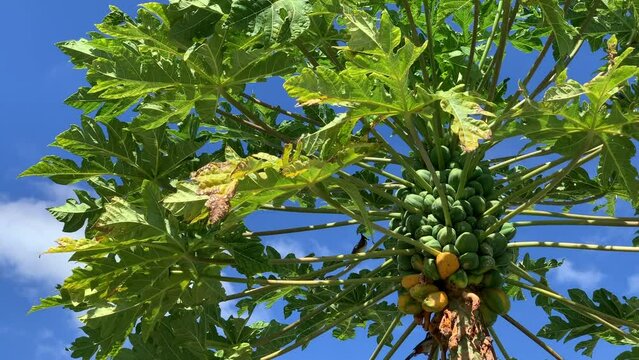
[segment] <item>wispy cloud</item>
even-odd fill
[[[286,256],[287,254],[292,253],[298,257],[302,257],[312,253],[319,256],[331,254],[331,250],[326,246],[320,244],[318,240],[310,237],[304,239],[294,238],[286,236],[281,236],[270,239],[263,239],[266,244],[276,249],[282,256]]]
[[[42,194],[43,199],[25,198],[14,200],[9,200],[5,197],[0,197],[0,227],[2,231],[0,235],[0,265],[3,269],[4,276],[24,282],[28,282],[30,287],[37,286],[37,283],[49,286],[62,280],[68,276],[73,265],[67,261],[69,256],[64,254],[42,255],[42,253],[52,246],[57,238],[70,235],[62,232],[62,224],[58,222],[47,212],[45,208],[61,204],[69,194],[68,190],[55,186],[46,186],[47,192]]]
[[[604,275],[601,271],[592,268],[588,269],[582,269],[575,266],[573,262],[566,260],[562,266],[553,271],[555,279],[560,283],[567,284],[576,284],[583,289],[593,289],[600,283],[604,276]]]
[[[628,289],[628,293],[631,295],[639,295],[639,274],[636,274],[631,276],[627,279]]]

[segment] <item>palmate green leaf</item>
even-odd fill
[[[636,149],[631,140],[623,136],[603,134],[601,137],[604,145],[605,154],[602,154],[598,170],[598,177],[606,184],[615,184],[610,178],[617,178],[619,183],[622,184],[624,189],[628,191],[628,197],[637,205],[639,205],[639,175],[636,168],[632,164],[631,160],[636,153]]]
[[[627,48],[622,54],[615,58],[614,63],[605,74],[600,74],[584,85],[585,92],[593,105],[593,110],[597,111],[615,94],[620,90],[620,86],[639,74],[639,66],[619,65],[633,52],[634,48]]]
[[[472,8],[473,4],[473,0],[451,0],[440,2],[435,14],[435,18],[434,25],[441,25],[450,15],[454,15],[458,12],[465,12]]]
[[[227,20],[227,24],[243,31],[247,31],[252,36],[259,35],[260,39],[267,44],[293,41],[303,33],[310,26],[310,20],[308,14],[311,8],[309,0],[234,0],[229,16]]]
[[[78,166],[74,161],[62,158],[52,155],[47,155],[36,164],[32,166],[20,174],[21,177],[28,176],[40,176],[49,178],[56,183],[64,185],[76,183],[80,181],[91,179],[103,175],[116,173],[111,163],[101,164],[92,160],[86,160],[82,161],[82,165]]]
[[[172,133],[167,132],[167,127],[133,134],[128,128],[129,124],[113,119],[100,123],[88,117],[83,117],[81,126],[75,125],[58,135],[52,145],[84,158],[81,167],[72,161],[49,155],[20,175],[23,176],[48,176],[53,180],[64,184],[93,179],[99,176],[116,176],[127,182],[141,183],[144,178],[166,183],[172,177],[184,177],[193,169],[188,160],[193,159],[197,150],[205,145],[205,138],[199,138],[197,134],[189,133],[187,128],[179,129]]]
[[[545,325],[538,333],[538,335],[549,339],[568,341],[583,337],[590,337],[586,340],[583,340],[576,345],[575,350],[580,351],[585,355],[590,356],[599,340],[604,340],[612,344],[639,346],[627,339],[620,336],[603,325],[596,323],[591,319],[580,312],[552,299],[545,299],[543,307],[548,313],[555,312],[563,316],[549,316],[550,323]],[[568,291],[570,299],[580,304],[590,307],[608,315],[636,323],[639,314],[636,310],[639,301],[636,297],[630,298],[624,298],[624,303],[616,296],[606,289],[595,290],[591,299],[582,289],[571,289]],[[632,329],[632,334],[636,335],[637,331]],[[540,298],[544,295],[535,295]]]
[[[636,205],[639,201],[639,183],[637,171],[630,161],[636,152],[635,147],[626,133],[639,120],[631,115],[625,116],[614,101],[611,106],[604,106],[622,85],[626,83],[639,72],[639,67],[620,65],[633,49],[629,49],[620,55],[614,64],[610,66],[607,72],[598,75],[591,81],[582,86],[571,80],[548,90],[542,103],[535,103],[530,100],[525,110],[514,116],[520,116],[521,120],[517,122],[510,122],[498,137],[519,134],[524,135],[537,142],[552,145],[555,151],[574,156],[580,156],[586,141],[590,140],[592,144],[604,144],[598,171],[599,182],[608,188],[614,188],[616,183],[620,184],[626,197]],[[579,103],[579,98],[583,93],[590,99],[590,106]]]
[[[517,264],[523,270],[539,275],[541,283],[547,283],[547,278],[546,276],[548,272],[553,269],[558,268],[563,264],[563,261],[554,259],[550,259],[543,257],[534,260],[527,252]],[[521,288],[509,284],[504,285],[504,289],[509,296],[517,300],[525,300],[526,298]],[[515,279],[519,279],[516,275],[512,274],[508,277]],[[550,314],[546,308],[546,310],[549,316]],[[539,302],[540,298],[537,299]]]
[[[389,116],[410,112],[416,112],[424,106],[409,87],[408,75],[412,65],[426,48],[425,45],[417,47],[407,40],[400,49],[395,49],[402,40],[400,29],[393,25],[388,12],[382,12],[379,29],[375,28],[376,19],[362,11],[354,10],[345,13],[350,36],[349,46],[343,49],[347,52],[349,61],[345,70],[337,72],[327,67],[321,66],[313,70],[304,69],[299,76],[290,77],[284,85],[289,95],[297,99],[300,105],[328,104],[352,108],[350,116],[382,115]]]
[[[208,215],[204,213],[205,203],[208,197],[197,193],[197,185],[193,183],[185,182],[178,183],[176,192],[165,197],[162,201],[165,207],[175,216],[184,218],[185,221],[196,221],[202,218],[203,212],[205,218]]]
[[[639,359],[639,347],[633,347],[631,349],[620,354],[614,359],[616,360],[635,360]]]
[[[96,199],[90,196],[88,192],[81,190],[74,190],[75,193],[79,200],[69,199],[64,205],[53,207],[47,209],[57,220],[64,223],[63,231],[68,232],[74,232],[82,228],[86,222],[89,229],[97,219],[102,210],[102,199],[100,198]]]
[[[148,360],[193,359],[204,360],[209,359],[214,355],[205,345],[206,330],[203,323],[198,323],[197,314],[193,311],[180,311],[164,318],[157,330],[148,341],[145,341],[139,333],[131,334],[128,339],[132,348],[123,348],[114,359],[118,360]]]
[[[129,203],[123,199],[117,198],[112,199],[111,203],[105,205],[105,210],[96,223],[96,227],[104,234],[112,238],[119,239],[127,239],[132,238],[141,240],[162,237],[176,241],[172,234],[171,226],[168,220],[164,218],[163,211],[161,207],[161,195],[153,187],[150,182],[145,181],[142,188],[143,198],[143,206],[138,206]]]
[[[563,13],[563,9],[559,6],[559,2],[556,0],[537,0],[535,1],[541,8],[545,20],[551,27],[555,36],[555,41],[561,57],[568,55],[572,50],[574,46],[574,38],[577,33],[573,27],[565,20]]]
[[[401,30],[392,23],[388,12],[383,12],[378,29],[376,18],[363,11],[359,10],[344,8],[344,14],[345,18],[348,22],[348,29],[350,37],[348,44],[348,48],[353,51],[380,51],[385,54],[391,54],[395,47],[399,45],[402,39],[402,35]]]
[[[488,140],[493,135],[487,122],[476,117],[481,116],[494,116],[493,114],[483,109],[478,98],[474,97],[467,93],[459,92],[460,88],[454,88],[450,90],[437,92],[433,97],[440,100],[443,110],[453,116],[451,129],[459,138],[461,147],[467,152],[474,151],[479,145],[479,140]]]

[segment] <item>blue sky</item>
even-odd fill
[[[57,134],[79,120],[79,113],[63,104],[63,100],[84,82],[82,72],[73,70],[66,57],[53,46],[55,42],[81,37],[108,12],[107,4],[114,4],[131,14],[136,8],[134,1],[68,0],[60,2],[9,1],[3,4],[5,16],[0,26],[4,51],[0,59],[0,75],[5,86],[0,87],[0,106],[3,110],[4,131],[0,132],[0,152],[4,154],[0,176],[0,267],[0,293],[4,294],[0,309],[0,358],[7,360],[30,359],[70,359],[64,349],[78,334],[78,323],[73,314],[60,310],[52,310],[26,315],[29,308],[36,303],[38,298],[52,293],[54,285],[62,280],[71,268],[64,256],[38,256],[61,235],[61,227],[43,208],[63,203],[72,190],[37,179],[16,179],[16,175],[44,155],[56,151],[46,146]],[[636,255],[589,252],[534,250],[532,256],[546,256],[551,253],[556,257],[569,259],[561,270],[550,274],[551,283],[559,290],[580,286],[588,291],[604,286],[620,295],[639,295],[639,265]],[[342,228],[301,234],[264,238],[282,252],[330,254],[349,252],[354,240],[354,228]],[[630,243],[634,229],[578,228],[526,228],[520,230],[517,240],[566,240],[626,245]],[[294,351],[282,359],[321,359],[338,354],[339,358],[367,359],[375,344],[360,331],[360,337],[355,341],[341,342],[326,335],[310,345],[304,352]],[[519,359],[544,359],[548,357],[538,347],[503,321],[499,321],[495,327],[512,354]],[[280,213],[264,213],[249,218],[248,225],[255,230],[329,221],[336,217],[318,217],[313,219],[293,215],[285,217]],[[589,80],[599,63],[599,56],[588,55],[586,50],[569,69],[569,76],[583,82]],[[536,331],[546,321],[543,312],[525,303],[514,303],[512,315]],[[504,73],[514,79],[520,78],[534,58],[517,56],[514,62],[505,64]],[[283,98],[281,87],[271,84],[267,87],[255,90],[270,102],[293,106],[292,100]],[[619,351],[602,343],[595,353],[595,359],[609,359]],[[398,352],[397,358],[403,358],[423,335],[416,332]],[[568,359],[581,359],[571,351],[574,344],[556,344],[556,349]],[[261,309],[256,318],[267,319],[277,315],[277,309]],[[630,207],[622,205],[619,212],[626,216],[632,215]],[[502,146],[497,153],[508,153],[513,150],[508,146]],[[590,206],[575,208],[575,212],[589,212]],[[541,70],[549,68],[546,62]]]

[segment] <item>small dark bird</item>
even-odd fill
[[[362,234],[361,233],[361,237],[357,244],[353,248],[351,253],[354,254],[362,252],[366,249],[368,239]]]
[[[421,354],[428,354],[429,358],[433,356],[437,345],[433,336],[428,332],[425,339],[415,346],[413,350],[405,360],[409,360]]]

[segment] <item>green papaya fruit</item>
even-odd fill
[[[418,254],[413,254],[411,257],[411,265],[414,270],[419,272],[423,272],[424,265],[423,263],[423,259],[422,255]]]
[[[429,225],[421,225],[414,233],[417,238],[422,238],[422,237],[431,235],[433,227]]]
[[[416,194],[409,194],[405,196],[404,202],[410,207],[408,211],[413,211],[412,208],[413,208],[419,211],[420,213],[424,211],[424,205],[423,198],[420,196]]]
[[[439,169],[444,169],[449,162],[451,158],[451,156],[449,148],[443,145],[439,145],[439,150],[436,148],[431,149],[429,152],[429,156],[434,166]],[[440,159],[439,154],[441,154],[441,162]]]
[[[503,235],[509,240],[512,240],[516,234],[516,229],[512,223],[505,223],[502,227],[499,232]]]
[[[437,235],[437,239],[442,246],[444,246],[455,242],[456,237],[456,233],[454,229],[451,227],[444,227],[438,231]]]
[[[430,284],[417,284],[409,289],[409,292],[413,299],[420,301],[420,302],[424,300],[428,294],[438,291],[440,291],[438,287],[436,285]]]
[[[432,214],[427,215],[426,224],[431,226],[433,227],[440,224],[440,220],[434,215]]]
[[[487,272],[483,275],[483,278],[481,284],[485,287],[498,288],[502,286],[504,281],[502,276],[500,272],[496,270],[492,270]]]
[[[431,207],[432,213],[435,217],[441,221],[445,220],[444,219],[444,211],[441,198],[436,198]]]
[[[467,199],[475,195],[475,190],[473,187],[467,186],[463,189],[463,190],[460,197],[462,199]]]
[[[447,278],[448,281],[457,287],[457,288],[462,289],[466,288],[468,285],[468,278],[466,272],[462,269],[457,270],[457,271]]]
[[[479,244],[479,248],[478,253],[481,255],[487,255],[492,257],[494,254],[492,246],[489,242],[485,241]]]
[[[473,252],[468,252],[461,255],[460,254],[459,260],[461,265],[463,269],[468,270],[474,270],[478,268],[479,266],[479,258],[477,254]]]
[[[468,202],[471,206],[473,211],[473,215],[481,216],[484,212],[486,209],[486,204],[484,198],[480,196],[475,195],[468,199]]]
[[[479,257],[479,266],[476,270],[477,273],[479,273],[483,274],[487,272],[496,268],[496,263],[493,257],[485,255],[483,255]]]
[[[504,214],[505,210],[500,201],[498,200],[489,200],[487,204],[487,208],[491,208],[495,207],[497,209],[493,211],[492,210],[492,214],[497,217],[500,217]]]
[[[411,270],[412,268],[411,255],[399,255],[397,259],[398,265],[398,269],[403,270]]]
[[[478,177],[478,178],[474,180],[481,184],[483,191],[483,195],[487,195],[493,192],[495,181],[494,183],[494,178],[489,174],[482,174],[482,175]]]
[[[395,194],[395,198],[396,197],[403,200],[405,196],[409,194],[410,193],[410,189],[409,189],[405,187],[398,189]]]
[[[455,223],[454,228],[457,234],[461,234],[465,232],[471,232],[473,231],[473,227],[467,222],[466,221],[463,221]]]
[[[482,175],[483,175],[483,171],[481,167],[480,166],[476,166],[470,175],[470,179],[475,179]]]
[[[423,169],[418,169],[417,171],[416,169],[416,174],[429,184],[432,184],[432,175],[429,170]]]
[[[477,218],[473,216],[466,216],[468,217],[464,220],[472,227],[475,228],[477,222]]]
[[[505,251],[507,247],[508,241],[505,236],[498,232],[488,235],[486,238],[487,240],[492,246],[494,256],[497,257],[501,255]]]
[[[486,230],[498,222],[498,220],[495,216],[491,215],[485,215],[479,219],[476,226],[480,229],[485,230]]]
[[[489,307],[483,304],[481,304],[479,310],[482,321],[486,326],[492,326],[496,321],[498,317],[498,314],[489,309]]]
[[[483,194],[484,194],[482,185],[479,182],[475,181],[470,181],[467,186],[468,186],[474,189],[475,195],[476,196],[483,196]]]
[[[491,310],[500,315],[506,314],[510,309],[510,300],[506,293],[502,289],[498,288],[485,288],[481,293],[480,297],[484,304]]]
[[[442,251],[443,249],[443,248],[439,242],[440,241],[434,240],[430,240],[427,242],[423,244],[427,246],[428,246],[438,251]]]
[[[448,244],[442,248],[442,252],[446,252],[451,253],[457,256],[461,255],[460,254],[458,250],[453,244]]]
[[[405,227],[406,225],[406,230],[411,233],[415,233],[417,229],[421,228],[422,216],[418,214],[411,214],[406,218]]]
[[[424,210],[425,212],[430,213],[432,212],[432,206],[435,200],[435,197],[431,194],[430,193],[424,196],[423,195]]]
[[[483,279],[483,275],[481,274],[479,274],[467,273],[469,286],[470,285],[480,285]]]
[[[459,235],[455,241],[455,246],[458,250],[462,254],[471,252],[474,253],[478,250],[479,243],[475,235],[471,233],[467,232]]]
[[[450,184],[454,189],[458,188],[462,178],[463,170],[464,169],[458,168],[452,168],[450,172],[448,179],[448,184]]]
[[[453,222],[458,222],[462,221],[466,219],[466,213],[462,207],[461,205],[457,206],[449,207],[451,220]]]
[[[423,273],[425,277],[434,281],[439,280],[440,276],[436,265],[436,260],[433,258],[429,258],[424,261],[424,268]]]

